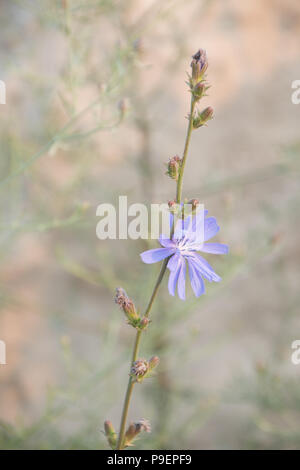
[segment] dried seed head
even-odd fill
[[[142,431],[149,433],[151,432],[151,425],[149,421],[145,419],[141,419],[137,424],[136,422],[136,427],[140,429]]]
[[[131,369],[131,373],[132,375],[137,377],[138,378],[143,377],[147,372],[149,368],[149,364],[147,360],[143,359],[140,359],[133,362]]]

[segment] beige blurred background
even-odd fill
[[[300,5],[298,0],[203,0],[179,1],[131,0],[1,1],[1,25],[0,78],[7,85],[6,105],[0,105],[1,178],[0,187],[1,212],[0,337],[7,345],[7,366],[0,365],[0,448],[107,448],[102,431],[104,419],[111,419],[118,429],[128,370],[133,333],[113,301],[114,289],[121,284],[141,309],[145,306],[160,266],[141,264],[139,252],[158,244],[139,240],[99,241],[96,237],[96,206],[103,202],[116,203],[119,195],[127,195],[130,202],[165,202],[174,196],[174,183],[164,175],[167,158],[182,152],[190,97],[185,82],[192,54],[205,47],[209,59],[208,80],[212,86],[204,104],[214,106],[215,116],[208,126],[194,133],[184,179],[184,196],[199,198],[222,227],[217,240],[230,244],[230,256],[208,258],[223,278],[221,285],[208,286],[206,295],[196,300],[190,291],[186,302],[169,297],[165,281],[153,310],[153,322],[143,341],[142,356],[159,355],[161,360],[158,376],[135,390],[129,419],[148,418],[154,431],[140,439],[137,448],[188,449],[300,448],[300,366],[291,364],[292,341],[300,339],[299,298],[299,201],[300,106],[291,102],[293,80],[300,80]],[[119,101],[126,99],[128,109],[122,114]]]

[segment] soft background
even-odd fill
[[[0,337],[7,345],[7,366],[0,366],[0,448],[28,449],[107,448],[102,431],[104,419],[111,419],[118,429],[134,333],[113,301],[115,286],[123,286],[139,307],[144,308],[160,266],[147,266],[140,262],[139,253],[148,247],[156,247],[156,241],[99,241],[96,237],[96,206],[102,202],[116,203],[119,195],[127,195],[130,202],[165,202],[174,196],[174,183],[166,177],[164,164],[170,156],[182,152],[186,129],[189,95],[185,82],[191,56],[200,46],[207,50],[209,61],[208,79],[212,86],[204,104],[214,106],[216,116],[206,127],[194,132],[184,180],[184,196],[199,198],[222,225],[217,240],[229,243],[231,251],[227,257],[207,256],[223,279],[223,283],[208,286],[206,295],[197,300],[190,294],[186,303],[169,296],[165,281],[153,309],[152,324],[143,340],[141,356],[160,355],[161,361],[157,377],[135,388],[129,419],[150,418],[154,432],[140,437],[138,448],[211,449],[300,448],[300,366],[291,364],[291,341],[300,339],[299,160],[300,143],[299,134],[300,105],[291,104],[292,82],[300,77],[300,5],[298,0],[193,0],[187,1],[111,0],[20,1],[1,0],[1,20],[0,79],[7,83],[7,105],[0,105],[1,176],[0,191],[1,202]],[[131,104],[123,117],[120,112],[119,102],[126,97]]]

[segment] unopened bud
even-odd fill
[[[137,431],[135,423],[131,422],[127,430],[125,435],[124,446],[128,446],[132,445],[133,440],[136,438],[139,433]]]
[[[125,437],[124,443],[125,447],[131,446],[133,442],[142,431],[147,432],[151,432],[151,426],[149,421],[142,418],[139,422],[135,423],[131,422],[126,432]]]
[[[194,87],[201,81],[203,80],[206,69],[207,71],[208,64],[207,60],[206,51],[202,49],[199,49],[197,53],[192,56],[192,60],[191,65],[192,70],[191,85]]]
[[[121,307],[128,319],[130,324],[131,324],[136,327],[135,323],[139,321],[139,316],[136,310],[135,306],[133,302],[127,295],[124,289],[120,288],[116,288],[116,291],[115,302]]]
[[[193,86],[192,93],[193,95],[195,100],[197,101],[201,99],[204,95],[208,87],[205,85],[203,81],[198,83],[197,84],[194,88]]]
[[[147,317],[143,317],[140,321],[140,324],[139,328],[143,330],[145,330],[148,326],[150,321]]]
[[[168,201],[168,205],[169,207],[170,213],[175,214],[177,214],[178,213],[180,209],[180,205],[175,201],[177,200],[170,200],[172,201]]]
[[[106,420],[104,423],[104,429],[107,440],[109,444],[112,449],[115,449],[117,441],[117,435],[111,421]]]
[[[199,204],[199,200],[197,199],[192,199],[188,201],[188,204],[192,206],[192,210],[195,210]]]
[[[206,107],[202,112],[198,112],[198,114],[193,120],[193,125],[194,129],[198,128],[206,124],[213,116],[213,108],[211,107]]]
[[[158,357],[159,356],[154,356],[150,358],[149,363],[149,371],[151,371],[155,368],[156,368],[160,361]]]
[[[167,173],[170,177],[171,178],[177,181],[178,179],[180,169],[182,161],[180,157],[176,155],[174,157],[170,158],[168,163],[167,166],[167,170],[166,175]]]

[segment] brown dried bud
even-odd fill
[[[135,323],[139,320],[139,316],[135,308],[135,306],[131,299],[126,294],[125,290],[119,287],[120,288],[116,288],[116,291],[115,302],[121,307],[128,319],[130,324],[134,324],[132,325],[135,326]]]
[[[160,359],[156,356],[152,356],[148,361],[144,359],[140,359],[133,362],[131,369],[130,374],[134,381],[141,383],[145,378],[148,378],[152,376],[152,372],[154,368],[158,365]]]
[[[107,440],[109,444],[112,449],[115,449],[117,441],[117,435],[111,421],[106,420],[104,423],[104,429]]]
[[[168,167],[166,174],[168,174],[170,177],[171,178],[177,181],[178,179],[180,169],[182,161],[182,159],[177,155],[173,156],[175,157],[170,158],[168,163],[167,165],[167,169]]]
[[[139,359],[139,360],[134,361],[131,368],[131,375],[135,377],[137,381],[141,381],[139,380],[148,372],[149,368],[149,364],[147,360],[143,359]]]
[[[191,85],[194,87],[200,82],[203,80],[205,72],[206,72],[208,65],[206,53],[207,52],[203,49],[199,49],[197,53],[192,56],[192,60],[191,65],[192,70]]]
[[[142,431],[149,433],[151,432],[151,425],[149,421],[145,419],[141,419],[137,424],[136,422],[136,426]]]

